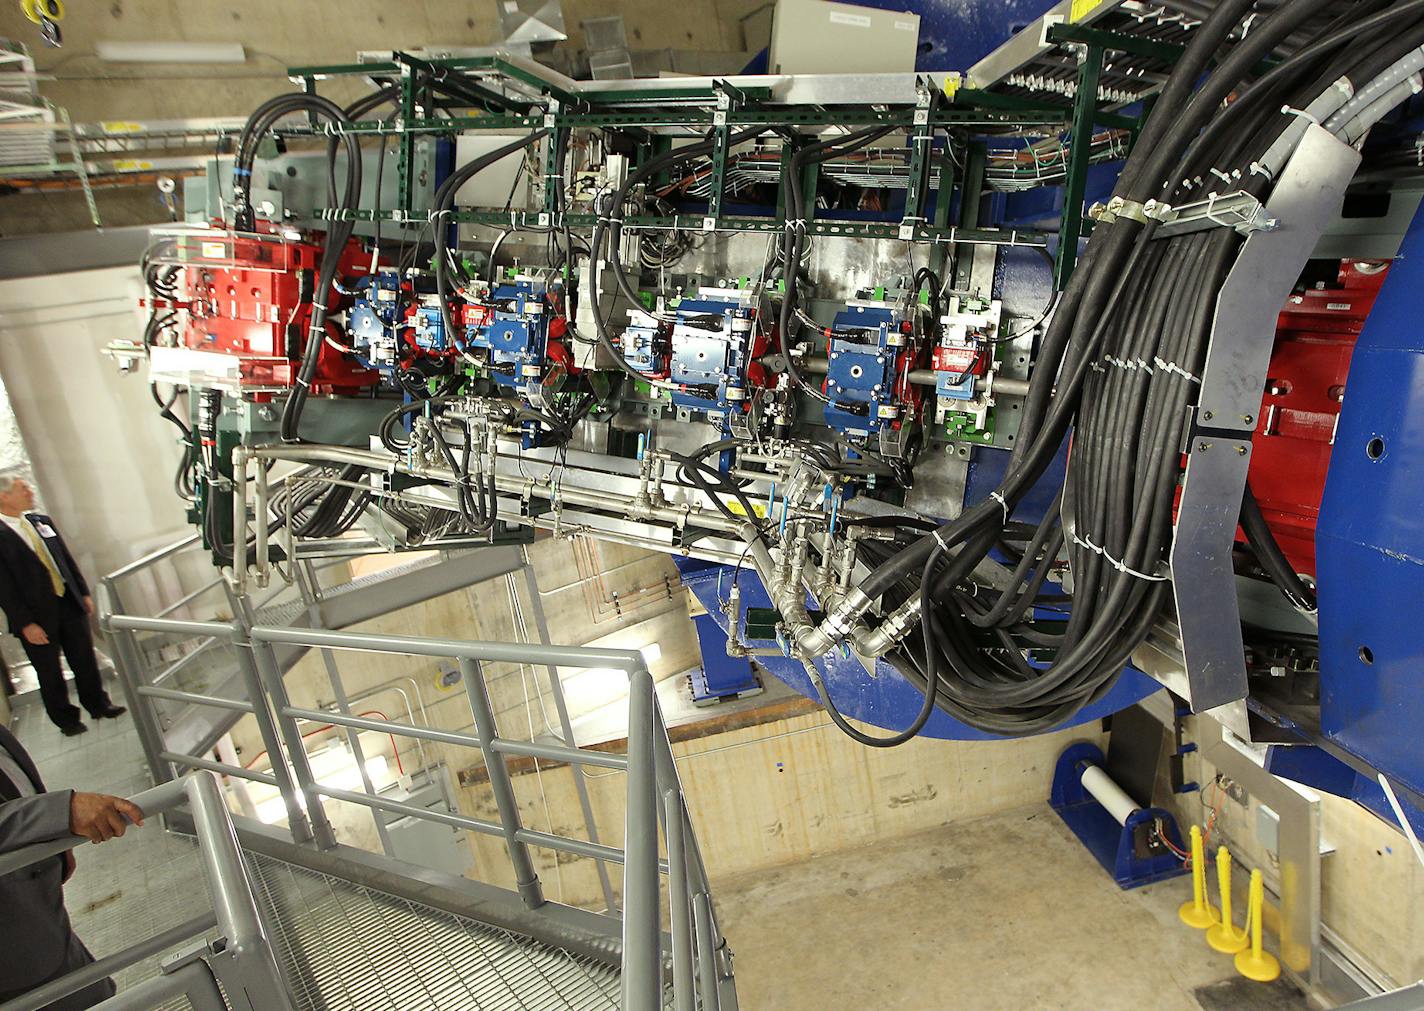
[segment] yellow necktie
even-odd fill
[[[21,517],[21,525],[33,549],[45,566],[50,576],[53,588],[56,596],[63,596],[65,592],[65,585],[49,551],[31,521],[26,517]]]

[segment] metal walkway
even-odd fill
[[[620,977],[613,967],[481,923],[261,855],[247,856],[260,902],[265,908],[274,943],[298,1006],[303,1011],[493,1011],[497,1009],[617,1011]]]

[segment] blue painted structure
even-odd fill
[[[1418,215],[1408,234],[1354,351],[1317,529],[1321,661],[1320,728],[1327,741],[1389,776],[1397,791],[1424,796],[1424,637],[1420,636],[1418,611],[1424,606],[1424,329],[1419,322],[1419,297],[1424,288],[1424,215]]]
[[[899,730],[913,721],[924,695],[882,659],[875,664],[874,677],[867,677],[865,669],[855,657],[833,653],[815,663],[833,700],[845,715],[890,730]],[[724,652],[729,620],[722,608],[728,598],[734,576],[734,567],[702,562],[681,562],[683,584],[696,596],[720,630],[716,649]],[[1158,683],[1129,667],[1103,699],[1084,708],[1066,727],[1091,723],[1137,702],[1160,689]],[[771,608],[770,598],[754,571],[744,567],[736,577],[741,593],[742,606],[737,629],[749,646],[777,646],[772,640],[752,641],[745,639],[746,608]],[[758,657],[758,665],[808,698],[816,698],[815,690],[800,663],[789,657]],[[937,710],[924,728],[923,736],[953,740],[995,740],[1000,738],[964,724]]]
[[[703,614],[693,618],[699,642],[702,666],[690,676],[692,701],[699,704],[711,703],[760,692],[763,687],[749,659],[727,656],[728,635],[711,614]]]
[[[1050,796],[1050,805],[1122,889],[1130,889],[1188,873],[1182,861],[1164,847],[1152,852],[1139,842],[1139,836],[1146,837],[1158,825],[1171,844],[1182,850],[1182,840],[1173,816],[1161,808],[1141,808],[1133,812],[1122,826],[1083,786],[1081,780],[1085,765],[1105,766],[1104,756],[1097,746],[1086,741],[1068,747],[1058,758]]]
[[[1398,826],[1398,821],[1383,789],[1375,779],[1353,768],[1318,747],[1300,745],[1296,746],[1272,746],[1268,748],[1265,763],[1266,770],[1280,777],[1356,802],[1386,822]],[[1396,796],[1417,835],[1424,837],[1424,810],[1405,799]]]

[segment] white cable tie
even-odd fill
[[[1214,167],[1209,169],[1210,173],[1229,185],[1233,180],[1231,176]]]
[[[938,527],[932,531],[932,536],[939,546],[942,551],[947,554],[950,550],[949,545],[945,542]]]
[[[1146,581],[1159,582],[1167,582],[1170,576],[1162,574],[1147,574],[1131,568],[1123,562],[1112,557],[1105,549],[1094,544],[1088,539],[1075,534],[1072,539],[1077,544],[1101,556],[1111,567],[1120,572]]]
[[[310,382],[305,378],[299,376],[295,381],[299,385],[305,388],[310,389]]]
[[[1273,180],[1274,176],[1260,161],[1253,161],[1250,166],[1250,173],[1253,175],[1259,175],[1265,177],[1268,181]]]
[[[1281,113],[1302,118],[1317,126],[1321,125],[1317,116],[1307,110],[1302,109],[1298,109],[1289,105],[1284,105],[1281,109]]]
[[[1149,375],[1154,374],[1154,370],[1148,362],[1142,358],[1138,358],[1136,361],[1136,366]]]
[[[313,300],[311,304],[316,308],[319,309],[323,312],[328,312],[328,306],[320,301]]]
[[[1231,228],[1236,228],[1235,224],[1224,220],[1216,216],[1215,207],[1216,202],[1220,198],[1220,194],[1214,192],[1209,195],[1205,215],[1206,219],[1222,227]]]
[[[1169,374],[1175,373],[1192,382],[1200,384],[1202,379],[1188,372],[1175,362],[1168,362],[1159,357],[1154,357],[1154,363],[1159,370]]]
[[[1010,507],[1005,498],[1000,492],[996,490],[990,493],[989,498],[1000,503],[1003,510],[1004,520],[1006,526],[1010,519]]]

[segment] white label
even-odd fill
[[[830,23],[862,28],[870,28],[872,23],[870,16],[847,13],[833,10],[828,13]]]
[[[1349,311],[1352,307],[1352,303],[1327,303],[1326,307],[1328,311]]]
[[[226,250],[224,244],[220,242],[204,242],[201,246],[202,257],[210,259],[224,259],[226,256]]]
[[[895,21],[893,24],[895,29],[905,31],[914,31],[918,28],[914,22],[900,21]]]

